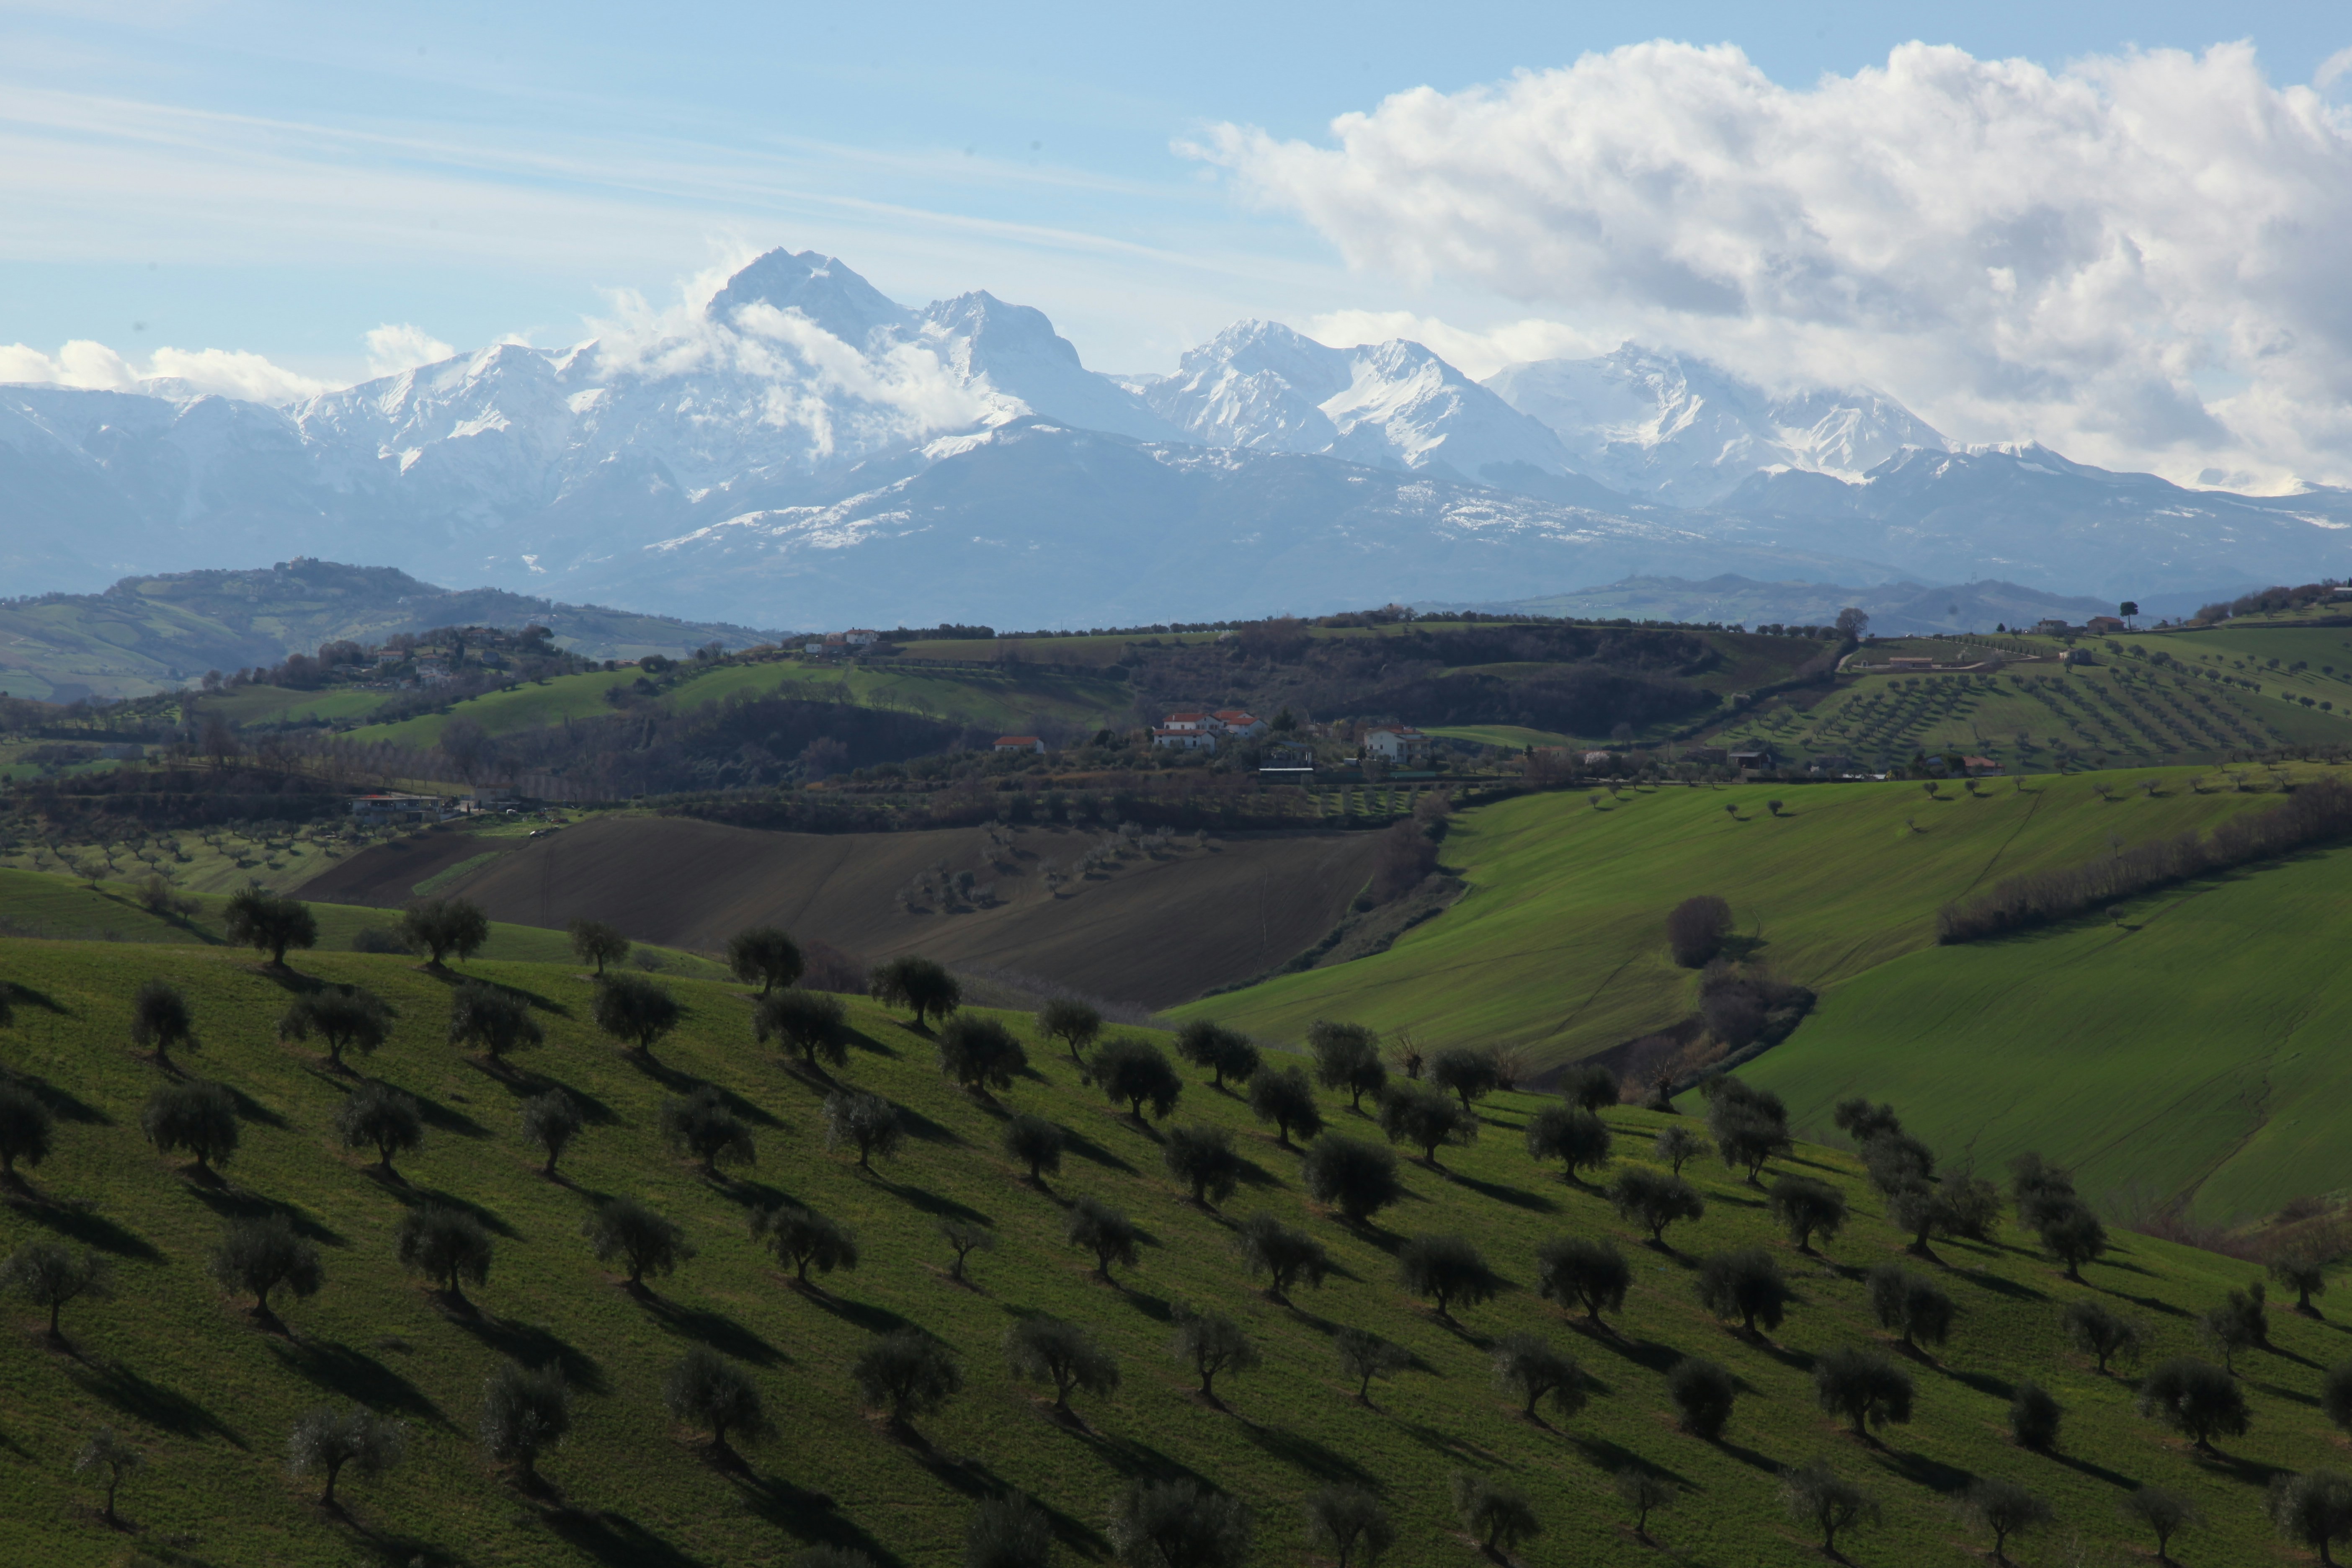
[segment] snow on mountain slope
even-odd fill
[[[1864,389],[1815,389],[1776,396],[1703,361],[1628,345],[1596,360],[1533,362],[1507,367],[1483,383],[1512,407],[1542,422],[1560,437],[1570,458],[1590,476],[1620,490],[1685,508],[1712,505],[1759,469],[1783,468],[1856,478],[1908,447],[1944,448],[1945,438],[1892,399]]]

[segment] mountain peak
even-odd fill
[[[730,324],[738,312],[752,304],[766,304],[781,311],[796,311],[819,327],[852,346],[864,346],[877,329],[902,329],[910,324],[913,314],[876,289],[868,281],[837,258],[813,252],[792,253],[779,247],[760,257],[735,273],[706,306],[706,314],[713,321]]]

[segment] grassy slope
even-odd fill
[[[743,1000],[720,986],[683,985],[693,1016],[649,1074],[584,1026],[588,986],[563,968],[482,964],[549,1005],[550,1039],[520,1081],[490,1076],[437,1041],[443,984],[392,958],[317,957],[305,971],[379,987],[404,1011],[395,1041],[368,1067],[427,1103],[433,1128],[400,1188],[379,1184],[327,1130],[346,1085],[268,1037],[284,990],[228,954],[158,947],[127,972],[119,949],[5,942],[0,966],[40,997],[5,1049],[73,1114],[38,1185],[63,1207],[14,1205],[0,1215],[6,1246],[53,1226],[117,1255],[123,1299],[72,1310],[73,1358],[44,1347],[26,1310],[7,1310],[8,1402],[0,1425],[0,1559],[66,1565],[124,1560],[61,1459],[92,1423],[110,1420],[152,1456],[121,1500],[151,1552],[175,1541],[185,1563],[675,1563],[766,1561],[798,1540],[863,1543],[887,1562],[947,1568],[973,1495],[1015,1486],[1042,1498],[1081,1557],[1098,1556],[1105,1505],[1129,1475],[1192,1472],[1256,1505],[1260,1562],[1301,1562],[1297,1503],[1328,1479],[1380,1487],[1402,1526],[1391,1564],[1471,1564],[1444,1498],[1454,1467],[1498,1472],[1531,1494],[1549,1530],[1528,1560],[1575,1565],[1647,1560],[1625,1535],[1606,1475],[1629,1461],[1660,1467],[1693,1490],[1654,1528],[1689,1562],[1743,1568],[1816,1560],[1772,1500],[1776,1467],[1825,1454],[1886,1503],[1885,1527],[1850,1539],[1859,1561],[1955,1565],[1979,1559],[1945,1500],[1974,1473],[2017,1478],[2053,1502],[2061,1525],[2028,1559],[2079,1538],[2086,1563],[2127,1562],[2115,1500],[2142,1481],[2189,1490],[2212,1520],[2189,1561],[2271,1561],[2259,1490],[2273,1467],[2305,1468],[2336,1453],[2310,1405],[2320,1368],[2343,1357],[2341,1330],[2277,1315],[2279,1353],[2245,1359],[2255,1427],[2208,1464],[2133,1413],[2126,1383],[2095,1375],[2056,1339],[2060,1304],[2092,1294],[2146,1317],[2164,1354],[2190,1348],[2188,1317],[2242,1279],[2243,1266],[2131,1237],[2079,1287],[2017,1247],[1943,1246],[1960,1323],[1937,1363],[1917,1366],[1918,1419],[1865,1447],[1812,1405],[1808,1365],[1824,1349],[1871,1338],[1856,1274],[1895,1245],[1844,1158],[1808,1148],[1800,1160],[1853,1190],[1863,1215],[1822,1267],[1773,1238],[1754,1197],[1714,1166],[1693,1168],[1711,1207],[1668,1257],[1634,1247],[1599,1201],[1534,1171],[1517,1144],[1528,1100],[1498,1096],[1481,1144],[1449,1154],[1452,1177],[1410,1168],[1411,1200],[1363,1237],[1307,1210],[1291,1163],[1229,1100],[1192,1083],[1178,1117],[1232,1126],[1256,1169],[1227,1216],[1266,1208],[1316,1232],[1340,1270],[1286,1310],[1248,1291],[1217,1218],[1193,1210],[1160,1176],[1155,1141],[1113,1116],[1052,1059],[1006,1098],[1074,1128],[1083,1142],[1053,1194],[1031,1191],[994,1152],[998,1113],[943,1086],[926,1042],[862,1002],[848,1079],[905,1105],[919,1135],[876,1177],[820,1152],[814,1090],[749,1045]],[[160,1076],[122,1044],[130,984],[152,970],[189,989],[207,1039],[198,1065],[247,1097],[246,1142],[226,1192],[194,1188],[138,1141],[135,1109]],[[520,1505],[480,1461],[470,1436],[481,1379],[506,1352],[563,1361],[580,1396],[575,1437],[543,1465],[570,1508]],[[284,1208],[322,1242],[329,1280],[318,1298],[285,1305],[291,1338],[265,1334],[205,1281],[200,1263],[226,1213]],[[321,1517],[282,1468],[284,1431],[302,1409],[349,1394],[415,1422],[410,1464],[374,1485],[346,1477],[350,1522]],[[697,1339],[747,1361],[789,1432],[730,1479],[659,1408],[663,1371]],[[961,1352],[969,1388],[912,1448],[858,1414],[845,1369],[871,1331],[912,1321]],[[1087,1427],[1061,1428],[1003,1374],[998,1342],[1016,1316],[1039,1310],[1087,1321],[1123,1361],[1121,1393],[1079,1402]],[[499,1238],[479,1318],[452,1312],[393,1266],[392,1230],[405,1204],[438,1195],[478,1206]],[[1527,1289],[1537,1241],[1558,1233],[1616,1235],[1637,1266],[1622,1341],[1586,1339]],[[1751,1345],[1700,1316],[1690,1299],[1688,1252],[1768,1244],[1799,1279],[1803,1299],[1769,1345]],[[576,1235],[595,1194],[642,1196],[684,1224],[702,1253],[644,1301],[619,1290]],[[709,1185],[652,1138],[661,1094],[701,1078],[740,1096],[757,1122],[761,1162],[741,1183]],[[1516,1288],[1451,1331],[1399,1292],[1389,1255],[1402,1234],[1444,1227],[1473,1233]],[[858,1225],[865,1266],[803,1298],[744,1238],[744,1205],[787,1194]],[[1489,1383],[1485,1343],[1521,1329],[1547,1333],[1585,1359],[1593,1403],[1557,1431],[1527,1424]],[[1230,1414],[1201,1407],[1162,1351],[1172,1301],[1210,1300],[1244,1319],[1266,1364],[1222,1384]],[[1061,1198],[1078,1192],[1124,1205],[1151,1234],[1143,1265],[1119,1290],[1098,1285],[1060,1240]],[[1747,1387],[1725,1447],[1683,1437],[1667,1421],[1661,1374],[1683,1352],[1725,1361]],[[516,1095],[560,1080],[601,1112],[553,1184],[514,1136]],[[1418,1363],[1361,1409],[1338,1386],[1327,1336],[1352,1323],[1405,1343]],[[2031,1376],[2069,1408],[2064,1458],[2023,1455],[2000,1436],[2010,1388]],[[983,1218],[1001,1237],[969,1291],[947,1283],[931,1226],[946,1213]],[[1627,1156],[1661,1117],[1612,1111]]]
[[[2065,1148],[2086,1191],[2165,1200],[2193,1193],[2200,1218],[2236,1222],[2275,1208],[2294,1195],[2352,1189],[2352,1152],[2343,1139],[2342,1108],[2352,1101],[2352,1067],[2340,1044],[2352,1031],[2352,977],[2343,967],[2345,883],[2352,852],[2335,850],[2137,900],[2114,921],[2089,919],[2057,931],[1907,954],[1830,992],[1818,1016],[1746,1071],[1785,1095],[1800,1124],[1826,1129],[1836,1099],[1864,1091],[1915,1108],[1912,1128],[1948,1153],[1966,1151],[1985,1169],[2028,1147]]]
[[[1694,976],[1671,965],[1661,936],[1665,910],[1685,897],[1709,892],[1729,900],[1740,929],[1764,939],[1759,953],[1785,978],[1821,988],[1930,943],[1935,908],[1973,885],[2042,865],[2072,863],[2105,850],[2110,832],[2129,843],[2202,826],[2268,796],[2193,792],[2179,771],[2100,775],[2123,793],[2103,804],[2086,778],[1995,781],[1973,798],[1947,784],[1935,802],[1909,783],[1627,791],[1617,796],[1554,794],[1520,799],[1463,815],[1443,854],[1471,882],[1471,892],[1447,914],[1404,934],[1389,952],[1336,968],[1290,976],[1178,1009],[1177,1016],[1210,1016],[1272,1037],[1297,1040],[1317,1016],[1359,1018],[1383,1029],[1408,1028],[1422,1041],[1519,1047],[1540,1064],[1570,1059],[1670,1025],[1695,1005]],[[2160,794],[2145,797],[2132,784],[2141,776],[2162,779]],[[1772,817],[1766,802],[1784,797],[1788,815]]]

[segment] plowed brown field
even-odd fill
[[[605,817],[530,841],[432,835],[414,848],[366,850],[300,889],[311,900],[398,907],[423,878],[495,848],[499,858],[435,890],[476,900],[497,920],[554,927],[579,917],[606,920],[638,940],[709,952],[746,925],[772,922],[875,959],[917,951],[957,967],[997,966],[1109,997],[1163,1007],[1267,970],[1309,946],[1337,922],[1370,872],[1376,836],[1341,833],[1241,834],[1150,858],[1137,852],[1103,876],[1073,879],[1056,898],[1042,885],[1046,865],[1071,868],[1090,840],[1072,829],[1019,828],[1009,849],[992,849],[984,829],[880,835],[808,835],[760,831],[674,818]],[[995,888],[995,906],[947,912],[901,908],[894,894],[925,869],[941,867]]]

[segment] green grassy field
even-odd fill
[[[1916,1418],[1859,1442],[1813,1403],[1811,1363],[1831,1347],[1877,1341],[1859,1275],[1899,1246],[1846,1157],[1807,1146],[1782,1163],[1846,1187],[1856,1219],[1815,1258],[1778,1238],[1756,1196],[1715,1163],[1690,1167],[1709,1207],[1661,1253],[1638,1245],[1598,1198],[1533,1167],[1519,1144],[1529,1098],[1489,1100],[1480,1142],[1405,1171],[1406,1201],[1360,1232],[1320,1214],[1300,1193],[1296,1165],[1232,1100],[1192,1080],[1173,1121],[1229,1128],[1249,1165],[1223,1215],[1200,1212],[1160,1173],[1159,1139],[1115,1114],[1047,1052],[997,1107],[945,1084],[926,1039],[866,1002],[851,1005],[858,1037],[841,1079],[899,1104],[915,1135],[870,1175],[821,1144],[816,1086],[751,1044],[746,1000],[730,986],[680,983],[688,1022],[644,1065],[588,1026],[588,985],[570,966],[481,963],[473,971],[534,998],[550,1037],[509,1074],[488,1070],[439,1039],[446,983],[394,958],[306,955],[304,975],[373,986],[402,1009],[394,1041],[363,1066],[425,1108],[426,1142],[386,1182],[329,1130],[351,1081],[270,1036],[289,985],[218,950],[0,942],[20,1022],[0,1049],[64,1114],[56,1152],[0,1216],[5,1246],[55,1233],[115,1258],[119,1296],[68,1309],[68,1351],[44,1343],[34,1310],[8,1308],[6,1407],[0,1414],[0,1560],[47,1563],[712,1564],[772,1561],[805,1541],[860,1546],[888,1564],[954,1564],[972,1501],[1006,1488],[1036,1495],[1075,1560],[1100,1559],[1110,1499],[1133,1477],[1193,1476],[1253,1505],[1258,1562],[1307,1562],[1297,1510],[1316,1486],[1344,1480],[1379,1490],[1400,1525],[1391,1564],[1475,1563],[1446,1502],[1450,1472],[1469,1468],[1525,1489],[1546,1529],[1524,1562],[1587,1565],[1647,1561],[1608,1484],[1620,1467],[1649,1467],[1684,1489],[1652,1528],[1680,1562],[1745,1568],[1818,1560],[1774,1500],[1778,1468],[1824,1456],[1884,1503],[1885,1524],[1843,1539],[1854,1562],[1960,1565],[1983,1553],[1948,1503],[1972,1476],[2015,1479],[2050,1501],[2057,1523],[2016,1548],[2023,1561],[2117,1564],[2141,1560],[2115,1505],[2135,1485],[2161,1482],[2194,1496],[2210,1522],[2180,1544],[2189,1563],[2293,1561],[2269,1538],[2261,1489],[2273,1473],[2336,1461],[2312,1402],[2322,1369],[2345,1356],[2343,1330],[2274,1312],[2275,1352],[2245,1357],[2252,1429],[2208,1460],[2133,1411],[2131,1387],[2062,1347],[2059,1309],[2088,1296],[2143,1318],[2161,1356],[2192,1350],[2191,1317],[2246,1279],[2246,1266],[2127,1235],[2074,1286],[2004,1226],[1998,1245],[1941,1242],[1936,1272],[1960,1309],[1951,1342],[1915,1364]],[[163,1077],[124,1039],[128,993],[151,973],[186,989],[205,1045],[186,1060],[240,1097],[245,1140],[222,1187],[199,1185],[140,1141],[137,1107]],[[518,1496],[472,1440],[482,1381],[505,1355],[563,1365],[576,1399],[572,1438],[542,1462],[553,1496]],[[327,1281],[268,1332],[206,1281],[202,1259],[228,1218],[279,1211],[320,1245]],[[318,1480],[287,1476],[284,1435],[302,1410],[353,1397],[412,1424],[408,1463],[373,1483],[346,1475],[341,1515],[314,1507]],[[873,1333],[914,1324],[961,1358],[966,1388],[910,1442],[860,1412],[847,1366]],[[784,1432],[729,1468],[661,1407],[665,1371],[697,1342],[743,1363]],[[1034,1311],[1085,1322],[1120,1360],[1123,1385],[1063,1426],[1003,1367],[1005,1329]],[[1530,1290],[1535,1246],[1559,1234],[1612,1237],[1636,1266],[1617,1334],[1587,1334]],[[469,1206],[494,1233],[491,1275],[460,1309],[395,1267],[392,1230],[413,1204]],[[1799,1289],[1786,1323],[1754,1342],[1705,1317],[1689,1288],[1696,1256],[1747,1244],[1769,1247]],[[594,1203],[638,1196],[682,1224],[699,1254],[640,1297],[622,1289],[578,1234]],[[746,1237],[747,1210],[787,1196],[856,1225],[863,1261],[804,1293]],[[1436,1230],[1473,1235],[1508,1288],[1447,1324],[1399,1288],[1392,1254],[1404,1237]],[[654,1135],[663,1098],[708,1081],[733,1098],[754,1128],[759,1163],[711,1183]],[[1311,1231],[1331,1252],[1329,1282],[1279,1307],[1251,1289],[1229,1243],[1235,1218],[1263,1210]],[[1544,1334],[1581,1359],[1588,1405],[1534,1424],[1490,1380],[1491,1344],[1514,1331]],[[1164,1350],[1179,1300],[1234,1314],[1264,1356],[1205,1405]],[[1123,1206],[1147,1233],[1141,1265],[1108,1287],[1060,1240],[1066,1203],[1083,1193]],[[1728,1365],[1743,1394],[1721,1445],[1674,1429],[1663,1373],[1691,1353]],[[108,1530],[65,1460],[95,1424],[110,1422],[149,1458],[120,1500],[135,1534]],[[552,1183],[516,1135],[517,1098],[553,1083],[589,1106],[593,1121]],[[1071,1130],[1074,1155],[1043,1192],[995,1152],[1004,1109],[1037,1111]],[[1359,1405],[1335,1369],[1329,1340],[1339,1326],[1367,1327],[1405,1348],[1412,1364]],[[2013,1448],[2002,1415],[2014,1384],[2046,1384],[2068,1411],[2055,1458]],[[980,1221],[998,1237],[960,1289],[933,1229],[943,1216]],[[1660,1115],[1612,1110],[1621,1160],[1643,1160]]]
[[[309,692],[262,685],[249,685],[204,696],[199,702],[205,716],[216,715],[236,725],[271,724],[329,724],[368,715],[399,694],[394,691],[340,689]]]
[[[2105,850],[2111,833],[2130,843],[2203,826],[2276,796],[2190,788],[2195,775],[2178,769],[1988,783],[1976,796],[1946,784],[1933,799],[1914,784],[1634,789],[1527,796],[1463,815],[1441,853],[1470,883],[1470,892],[1444,916],[1403,934],[1388,952],[1187,1005],[1175,1016],[1212,1016],[1271,1038],[1298,1040],[1317,1016],[1357,1019],[1433,1044],[1508,1045],[1541,1065],[1569,1060],[1669,1026],[1696,1005],[1696,976],[1671,964],[1663,938],[1664,913],[1684,898],[1710,893],[1728,899],[1738,926],[1781,977],[1821,989],[1932,942],[1934,910],[1971,887],[2042,866],[2070,864]],[[2134,786],[2142,778],[2158,782],[2152,796]]]
[[[2272,1211],[2295,1196],[2352,1191],[2352,1151],[2344,1139],[2344,1108],[2352,1101],[2352,975],[2343,965],[2346,880],[2352,852],[2336,849],[2158,893],[2058,930],[1906,954],[1830,990],[1819,1013],[1746,1073],[1784,1094],[1799,1123],[1825,1131],[1836,1099],[1863,1089],[1917,1107],[1912,1129],[1944,1151],[1965,1151],[1988,1168],[2028,1147],[2064,1148],[2085,1187],[2121,1207],[2192,1198],[2196,1218],[2232,1224]]]

